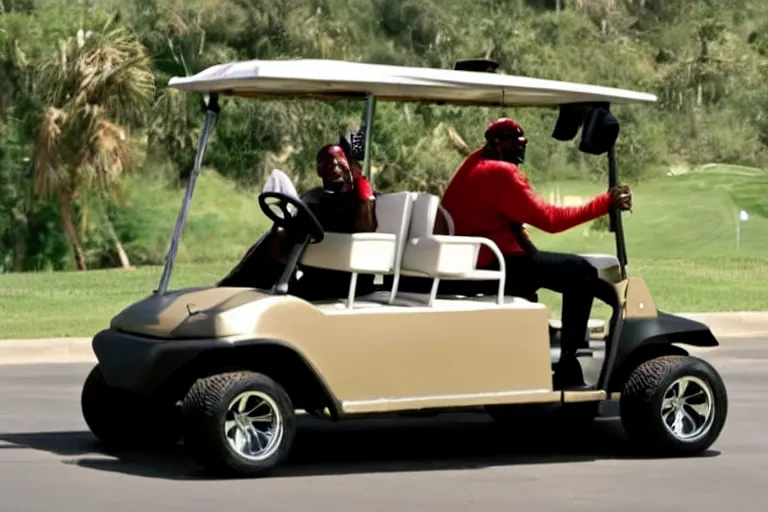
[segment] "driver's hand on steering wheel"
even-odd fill
[[[629,185],[622,184],[610,189],[611,201],[611,206],[621,211],[631,211],[632,207],[632,194]]]

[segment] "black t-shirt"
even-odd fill
[[[359,197],[354,190],[343,193],[331,193],[320,187],[311,190],[302,196],[301,200],[317,218],[324,230],[331,232],[350,233],[354,232],[354,225],[358,207],[360,203]]]
[[[355,232],[354,225],[360,200],[356,190],[344,193],[331,193],[320,187],[316,187],[300,197],[302,201],[316,217],[326,232],[351,233]],[[351,273],[311,267],[302,267],[302,275],[297,284],[296,294],[308,300],[318,300],[326,298],[340,298],[348,295]],[[356,290],[356,295],[363,295],[374,291],[374,275],[359,275]]]

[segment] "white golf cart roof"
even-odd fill
[[[169,87],[188,91],[257,98],[288,99],[362,99],[370,93],[379,101],[418,101],[473,106],[521,106],[542,107],[581,102],[606,102],[614,104],[655,102],[657,98],[652,94],[613,88],[492,73],[430,68],[395,66],[320,59],[299,59],[295,60],[249,60],[215,65],[189,77],[174,77],[169,82]]]

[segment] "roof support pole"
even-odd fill
[[[627,275],[626,271],[627,259],[625,240],[621,212],[617,209],[612,207],[610,211],[610,229],[615,235],[616,253],[620,266],[622,279],[626,279]],[[612,188],[618,185],[618,171],[616,147],[615,143],[608,152],[608,166],[609,188]]]
[[[376,98],[369,93],[366,98],[364,117],[365,132],[364,149],[363,175],[370,181],[372,180],[371,161],[372,149],[371,145],[372,139],[375,109],[376,105]]]
[[[184,227],[197,180],[200,173],[205,150],[220,110],[218,102],[218,95],[212,94],[207,105],[200,139],[193,167],[182,203],[165,261],[163,272],[157,289],[154,293],[161,296],[166,293],[172,272],[175,259],[178,249],[178,243]]]

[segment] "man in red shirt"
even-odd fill
[[[555,379],[557,387],[583,384],[580,367],[575,357],[576,350],[584,343],[593,301],[599,286],[597,270],[584,259],[576,255],[539,251],[530,240],[522,224],[528,224],[549,233],[557,233],[608,214],[612,206],[624,210],[631,209],[631,194],[628,186],[621,185],[599,195],[582,206],[560,207],[547,203],[534,191],[525,175],[518,167],[524,160],[527,143],[523,129],[512,119],[502,118],[493,122],[485,132],[486,144],[469,156],[454,175],[443,196],[442,204],[453,218],[456,235],[485,237],[494,240],[504,255],[507,275],[506,294],[527,297],[542,287],[563,294],[561,358],[556,367]],[[498,263],[487,248],[480,250],[477,264],[479,268],[498,268]]]

